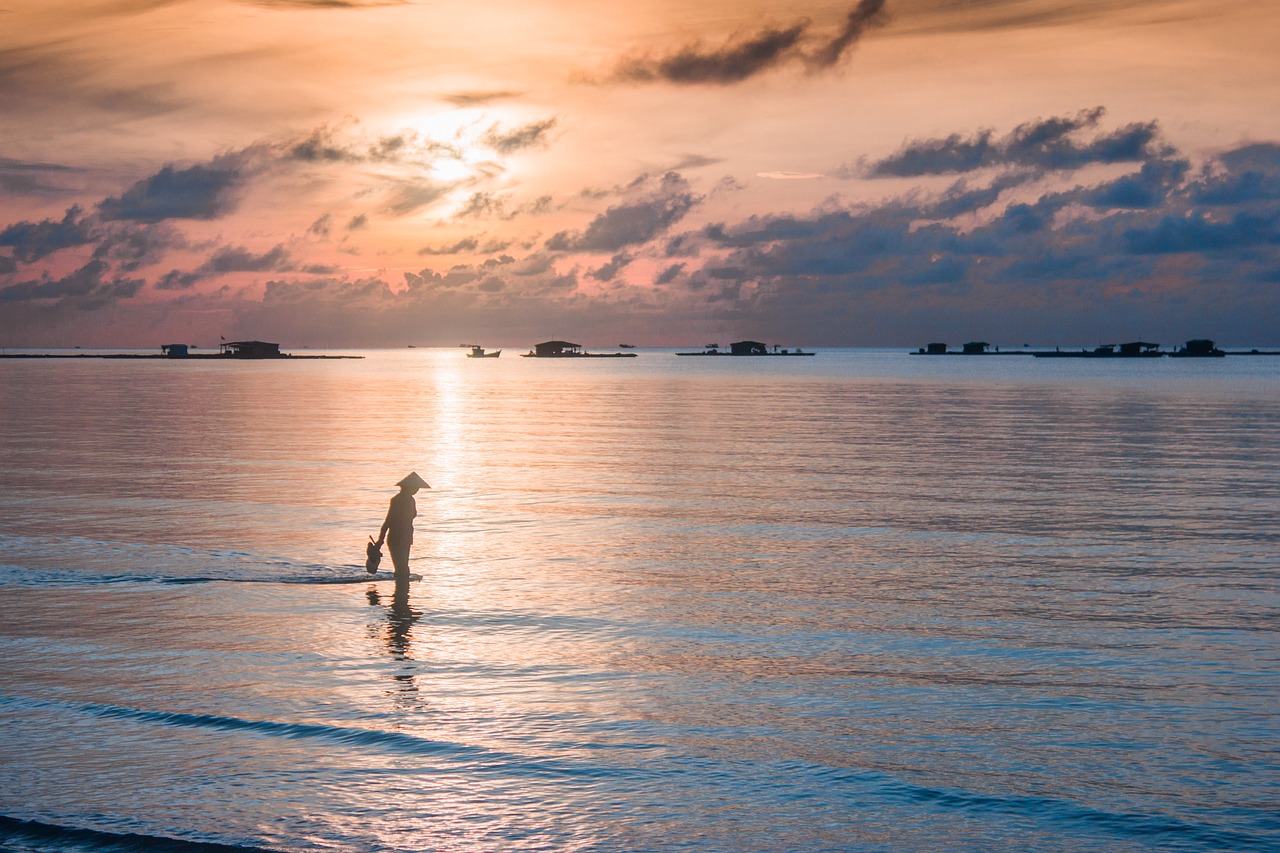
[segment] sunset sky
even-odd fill
[[[1172,345],[1197,336],[1233,345],[1280,345],[1280,11],[1273,2],[1136,0],[860,0],[851,2],[490,0],[469,3],[381,0],[0,0],[0,346],[140,346],[257,337],[291,346],[524,345],[554,337],[592,344],[686,345],[743,337],[788,345],[923,345],[926,341],[1088,344],[1140,339]]]

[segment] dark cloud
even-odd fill
[[[861,0],[858,4],[847,13],[844,24],[838,33],[806,59],[813,69],[826,69],[837,64],[868,28],[882,24],[888,19],[884,8],[886,0]]]
[[[314,236],[322,240],[327,240],[331,237],[332,221],[332,215],[325,213],[314,222],[307,228],[307,234]]]
[[[681,172],[693,169],[703,168],[724,162],[725,158],[708,156],[695,154],[690,154],[685,156],[676,163],[670,166],[668,171]]]
[[[187,246],[186,238],[176,229],[167,223],[140,225],[132,223],[121,223],[107,225],[93,253],[93,257],[115,262],[122,271],[131,272],[160,261],[166,252]]]
[[[288,252],[283,245],[277,245],[266,252],[256,253],[243,246],[224,246],[217,249],[197,268],[190,271],[172,270],[157,281],[156,288],[162,290],[184,290],[208,279],[227,274],[249,272],[278,272],[294,270],[298,268]],[[333,273],[334,269],[328,266],[308,265],[301,268],[304,272],[320,274]]]
[[[418,255],[453,255],[462,252],[476,252],[479,247],[479,242],[474,236],[458,240],[453,243],[440,246],[427,246],[418,250]]]
[[[1083,193],[1081,202],[1096,208],[1116,208],[1149,209],[1159,207],[1165,203],[1168,193],[1181,183],[1182,179],[1191,166],[1186,160],[1160,160],[1145,163],[1138,173],[1126,175]]]
[[[480,266],[485,269],[491,269],[515,263],[515,259],[511,256],[506,254],[502,254],[485,260]]]
[[[1114,131],[1083,140],[1077,135],[1082,131],[1095,129],[1105,110],[1099,107],[1070,116],[1041,119],[1020,125],[1004,137],[997,138],[992,130],[983,130],[969,137],[953,134],[944,138],[919,140],[907,144],[890,156],[855,170],[846,168],[841,174],[848,176],[858,173],[873,177],[913,177],[960,173],[995,167],[1018,167],[1046,170],[1072,169],[1093,163],[1139,162],[1166,156],[1169,150],[1158,143],[1158,128],[1155,122],[1129,124]]]
[[[13,257],[24,263],[33,262],[60,250],[89,244],[96,239],[92,221],[83,217],[81,206],[75,205],[66,210],[61,221],[48,219],[37,222],[22,221],[9,226],[0,232],[0,247],[12,247]]]
[[[386,283],[376,278],[352,280],[344,278],[320,278],[316,279],[274,279],[267,282],[264,289],[263,305],[285,304],[299,310],[310,304],[326,302],[344,305],[355,303],[375,304],[389,296],[389,289]]]
[[[230,246],[219,249],[199,268],[201,272],[215,275],[234,272],[250,272],[279,271],[293,268],[288,251],[280,244],[264,253],[256,254],[241,246]]]
[[[948,219],[977,211],[995,204],[1003,193],[1028,182],[1034,177],[1028,173],[1014,173],[998,177],[988,185],[972,187],[964,180],[958,181],[935,202],[928,205],[924,213],[931,218]]]
[[[554,117],[545,120],[531,123],[509,130],[502,130],[495,124],[484,136],[485,143],[499,153],[506,154],[545,143],[547,136],[558,122]]]
[[[502,197],[490,192],[474,192],[456,215],[457,218],[478,218],[493,215],[502,217],[504,210],[504,201]]]
[[[164,291],[186,290],[203,280],[203,276],[197,272],[174,269],[162,276],[155,284],[156,289]]]
[[[1280,144],[1253,144],[1225,153],[1220,159],[1222,172],[1206,172],[1194,187],[1194,202],[1211,206],[1228,206],[1255,203],[1264,203],[1280,199]]]
[[[427,178],[398,181],[384,211],[393,216],[403,216],[414,212],[432,204],[444,197],[453,187],[453,185],[438,182]]]
[[[1213,219],[1206,213],[1197,211],[1187,215],[1165,215],[1148,227],[1130,229],[1124,233],[1125,243],[1129,251],[1140,254],[1158,254],[1196,252],[1219,252],[1257,246],[1280,246],[1280,209],[1261,215],[1242,211],[1224,220]]]
[[[98,213],[103,220],[125,220],[154,223],[169,219],[188,219],[211,220],[231,211],[235,204],[235,193],[246,177],[242,163],[235,155],[216,159],[207,165],[200,164],[183,169],[168,164],[154,175],[136,183],[118,197],[110,197],[99,204]]]
[[[290,146],[287,150],[287,156],[291,159],[308,163],[322,163],[363,162],[366,158],[365,153],[358,151],[348,143],[336,140],[333,129],[327,126],[323,126],[313,131],[308,137]]]
[[[1280,174],[1278,151],[1244,148],[1223,154],[1194,177],[1186,160],[1174,156],[1148,160],[1132,173],[1091,186],[1041,192],[1040,196],[1010,203],[1005,193],[1029,195],[1026,175],[998,174],[989,186],[960,182],[935,197],[918,192],[875,206],[846,209],[824,207],[806,215],[754,217],[734,224],[715,224],[674,238],[683,256],[701,259],[701,266],[666,270],[658,279],[705,300],[738,305],[742,310],[800,313],[820,325],[827,314],[848,315],[847,305],[893,291],[898,305],[931,298],[958,308],[982,304],[985,311],[1001,313],[1002,303],[1035,305],[1055,318],[1068,311],[1088,313],[1120,291],[1144,292],[1150,305],[1180,293],[1190,281],[1221,300],[1264,291],[1280,264],[1280,195],[1243,191],[1242,175],[1265,187]],[[1029,133],[1021,137],[1033,148],[1039,144]],[[1223,209],[1231,196],[1239,202],[1234,209]],[[1062,132],[1045,128],[1048,140]],[[963,226],[951,219],[967,213]],[[1237,187],[1240,192],[1212,192]]]
[[[460,92],[445,96],[444,100],[458,107],[471,107],[489,103],[500,100],[507,100],[521,96],[521,92],[506,90],[493,90],[491,91],[478,91]]]
[[[67,189],[56,179],[81,172],[81,170],[66,166],[54,164],[22,161],[0,157],[0,190],[10,193],[25,195],[54,195],[64,193]]]
[[[686,263],[674,263],[665,268],[655,279],[654,283],[660,285],[669,284],[677,279],[684,271]]]
[[[684,85],[704,84],[723,85],[737,83],[790,62],[800,62],[812,70],[823,70],[836,65],[869,27],[883,23],[887,19],[884,10],[885,0],[861,0],[847,15],[837,33],[821,39],[815,50],[806,53],[805,48],[811,25],[809,19],[802,19],[786,27],[768,26],[751,35],[733,38],[718,48],[707,48],[701,43],[690,44],[666,56],[647,55],[628,57],[619,62],[611,76],[614,81],[643,83],[666,82]]]
[[[617,253],[606,264],[589,272],[588,275],[593,279],[604,282],[612,281],[621,271],[633,261],[634,257],[626,253]]]
[[[767,28],[750,37],[730,42],[718,49],[708,50],[697,44],[687,46],[666,57],[633,57],[620,62],[613,75],[616,80],[643,83],[661,81],[680,84],[728,84],[740,82],[762,72],[773,68],[795,55],[802,36],[809,25],[805,20],[784,29]]]
[[[364,214],[360,214],[351,218],[347,224],[346,229],[350,231],[360,230],[368,226],[368,217]]]
[[[75,271],[63,277],[55,279],[46,274],[41,279],[16,283],[0,289],[0,302],[22,302],[36,300],[52,300],[71,303],[86,310],[95,309],[115,300],[131,297],[139,291],[145,282],[141,279],[115,277],[108,279],[109,267],[103,260],[94,259]]]
[[[674,173],[667,173],[653,192],[638,200],[609,207],[605,212],[595,217],[585,230],[579,233],[560,232],[547,241],[546,248],[555,251],[615,252],[627,246],[645,243],[661,233],[680,219],[703,199],[690,191],[688,183],[684,178]]]
[[[453,217],[457,219],[476,218],[492,218],[511,220],[523,215],[541,215],[553,210],[553,198],[548,195],[541,196],[508,210],[509,197],[490,192],[480,191],[472,194],[460,210]]]
[[[350,10],[398,6],[409,4],[409,0],[239,0],[244,3],[267,8],[287,10]]]

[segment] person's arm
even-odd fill
[[[386,535],[392,523],[392,516],[394,509],[394,500],[381,527],[378,538],[376,541],[377,546],[380,547],[384,544]]]

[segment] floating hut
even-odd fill
[[[1223,357],[1226,353],[1222,350],[1217,348],[1214,341],[1207,339],[1195,339],[1187,341],[1184,347],[1169,354],[1174,357]]]
[[[636,353],[588,353],[583,350],[581,344],[557,340],[536,344],[533,350],[522,357],[550,358],[636,358]]]
[[[260,341],[235,341],[233,342],[225,342],[221,345],[224,356],[238,358],[252,359],[281,358],[286,357],[280,350],[280,344]]]

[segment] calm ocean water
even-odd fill
[[[644,349],[635,360],[467,360],[460,350],[367,351],[365,360],[230,363],[98,360],[0,361],[0,849],[12,851],[847,851],[1280,850],[1280,642],[1280,357],[1110,362],[908,357],[903,351],[831,350],[803,359],[683,359]],[[409,606],[393,603],[391,582],[363,574],[363,542],[377,529],[396,481],[411,469],[424,476]]]

